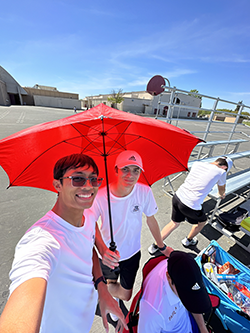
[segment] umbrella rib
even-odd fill
[[[84,135],[72,124],[70,125],[78,132],[80,136],[85,138],[89,143],[90,144],[86,146],[85,149],[90,146],[92,145],[93,147],[97,149],[100,153],[101,154],[102,152],[98,147],[94,145],[93,141],[90,141],[88,137]],[[83,125],[89,129],[92,128],[92,130],[96,130],[94,131],[99,132],[99,130],[97,130],[94,128],[85,124],[81,124]]]
[[[117,144],[122,148],[124,149],[124,147],[117,141],[125,134],[126,134],[125,132],[131,124],[131,122],[126,121],[126,122],[128,122],[127,126],[126,127],[121,134],[120,132],[119,135],[117,139],[112,141],[114,141],[114,143],[112,147],[111,146],[108,152],[110,152],[116,143]],[[125,121],[121,121],[118,125],[122,124],[123,122],[124,124]],[[117,126],[117,125],[112,127],[113,128],[117,127]],[[112,139],[111,137],[110,139]]]
[[[138,140],[141,138],[142,138],[150,142],[151,142],[156,145],[160,148],[162,149],[174,158],[181,166],[185,168],[186,172],[189,169],[180,162],[179,161],[174,155],[164,148],[159,144],[150,139],[140,135],[137,135],[137,137],[133,139],[133,140],[129,142],[129,145]],[[136,135],[132,134],[125,133],[124,132],[120,134],[119,138],[119,140],[121,136],[125,134],[125,135],[130,136],[134,136]],[[125,148],[119,144],[120,143],[116,141],[118,140],[114,140],[114,142],[118,144],[123,148]],[[114,145],[110,148],[109,152],[111,150]]]
[[[45,150],[30,162],[18,175],[8,186],[7,189],[12,186],[14,186],[14,183],[34,162],[35,161],[39,159],[39,158],[50,150],[58,145],[59,145],[64,142],[64,143],[72,146],[76,146],[77,148],[77,145],[75,145],[66,141],[67,140],[63,140],[59,142],[58,142],[54,145],[49,147],[49,148]],[[79,137],[74,137],[77,138]],[[82,135],[81,136],[82,138]]]

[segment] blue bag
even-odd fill
[[[220,297],[221,302],[219,307],[216,311],[216,314],[221,321],[222,324],[227,331],[228,328],[231,332],[236,333],[244,332],[245,333],[250,332],[250,316],[245,312],[232,300],[228,296],[223,290],[218,287],[219,286],[207,277],[203,270],[202,255],[204,259],[204,253],[212,246],[216,249],[215,261],[222,265],[227,262],[229,262],[236,269],[240,271],[237,275],[237,282],[241,283],[250,291],[250,271],[248,267],[247,267],[220,247],[220,246],[216,241],[212,240],[208,247],[201,251],[195,259],[201,270],[203,277],[204,283],[209,293],[214,294]]]

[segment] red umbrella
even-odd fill
[[[0,140],[0,164],[9,176],[10,186],[24,186],[35,187],[55,191],[52,184],[53,178],[53,168],[56,161],[64,156],[76,153],[82,153],[91,156],[99,166],[100,176],[106,176],[106,183],[112,182],[114,172],[107,172],[114,169],[115,160],[118,154],[127,149],[136,151],[142,156],[144,170],[139,181],[150,185],[170,174],[186,170],[189,157],[195,145],[202,140],[183,130],[159,120],[146,118],[111,108],[103,104],[101,104],[89,110],[63,119],[34,126]],[[111,237],[112,235],[112,224],[111,226]]]

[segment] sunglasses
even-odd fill
[[[86,183],[88,179],[91,185],[91,186],[96,187],[100,187],[102,183],[103,179],[104,178],[97,177],[93,177],[87,178],[80,176],[70,176],[66,177],[63,177],[59,179],[67,179],[67,178],[71,179],[72,186],[75,187],[83,187]]]

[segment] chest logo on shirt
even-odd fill
[[[141,208],[140,210],[140,205],[138,204],[136,204],[131,207],[131,212],[134,213],[140,212]]]

